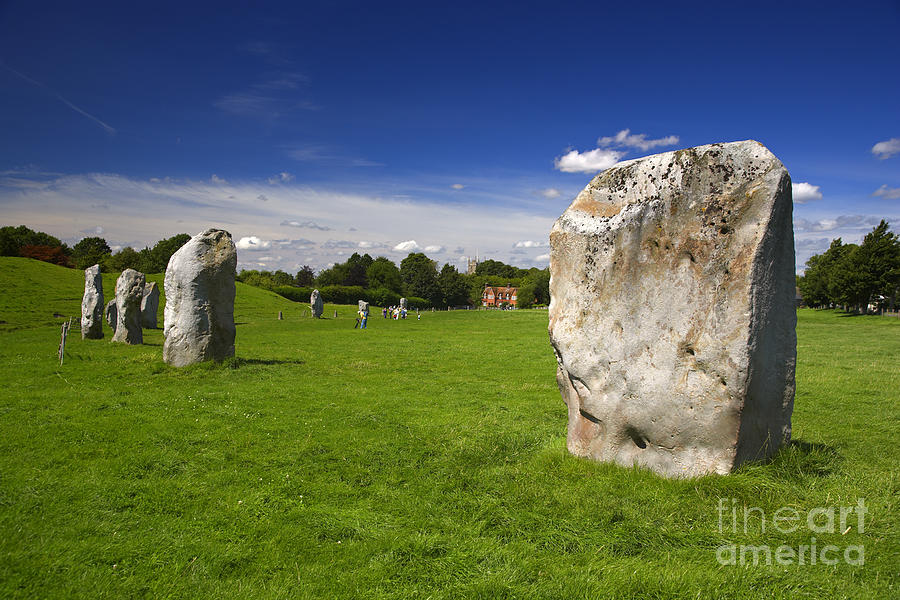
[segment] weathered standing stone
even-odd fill
[[[556,222],[551,232],[550,337],[558,362],[557,381],[569,412],[567,446],[573,454],[626,465],[639,464],[666,476],[679,477],[728,472],[745,461],[769,457],[790,438],[796,352],[791,182],[787,170],[764,146],[754,141],[707,145],[621,163],[594,178]]]
[[[314,318],[319,318],[323,314],[324,308],[324,304],[318,289],[314,289],[311,294],[310,303],[311,313]]]
[[[114,298],[108,302],[105,309],[105,317],[107,322],[115,333],[117,321],[117,316],[116,299]]]
[[[399,305],[401,309],[408,309],[408,302],[406,298],[400,298],[400,302]]]
[[[368,313],[369,311],[369,302],[363,300],[359,300],[358,303],[358,310],[361,311]]]
[[[179,367],[209,360],[221,360],[233,356],[236,331],[234,321],[234,308],[237,253],[230,233],[224,230],[210,229],[195,236],[171,256],[167,267],[164,284],[166,303],[164,311],[164,336],[163,360],[168,364]]]
[[[144,274],[132,269],[127,269],[121,273],[116,284],[116,326],[112,341],[130,344],[142,344],[141,311],[141,303],[145,282]]]
[[[156,282],[152,282],[145,285],[143,292],[143,296],[141,304],[141,309],[142,327],[150,329],[157,329],[157,316],[159,304],[159,299],[160,293]]]
[[[85,270],[85,286],[82,304],[81,329],[82,339],[103,339],[103,332],[102,325],[103,319],[104,299],[101,273],[99,265],[94,265]]]

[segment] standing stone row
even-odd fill
[[[174,366],[182,366],[208,360],[221,360],[233,356],[235,335],[234,308],[237,253],[230,232],[210,229],[195,236],[170,257],[165,276],[166,305],[165,310],[163,360]],[[160,290],[154,281],[147,285],[145,275],[133,269],[125,269],[117,280],[115,298],[105,306],[105,317],[114,331],[112,341],[140,345],[143,341],[142,327],[156,329]],[[85,271],[85,291],[82,303],[82,338],[102,339],[103,301],[102,280],[99,265],[94,265]]]

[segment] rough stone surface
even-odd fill
[[[549,333],[558,361],[557,382],[568,409],[568,449],[573,454],[630,466],[635,463],[672,478],[727,472],[745,461],[769,457],[790,438],[796,352],[791,182],[787,170],[764,146],[754,141],[707,145],[621,163],[594,178],[556,222],[551,233]]]
[[[406,298],[400,298],[400,302],[399,305],[401,309],[408,309],[408,302]]]
[[[234,308],[237,253],[230,233],[224,230],[210,229],[195,236],[171,256],[167,267],[164,282],[166,301],[164,312],[164,336],[163,359],[168,364],[179,367],[210,360],[221,360],[234,356],[236,331],[234,321]]]
[[[364,301],[359,299],[358,304],[358,309],[359,311],[368,312],[369,310],[369,302]]]
[[[117,316],[116,299],[114,298],[108,302],[105,309],[105,317],[107,322],[115,333],[117,321]]]
[[[94,265],[85,270],[85,286],[82,304],[81,329],[82,339],[103,339],[103,331],[102,324],[103,320],[104,300],[102,278],[99,265]]]
[[[141,309],[142,327],[150,329],[157,329],[157,317],[160,293],[156,282],[152,282],[145,285],[141,305]]]
[[[132,269],[125,269],[116,282],[116,326],[112,341],[130,344],[142,344],[141,311],[141,303],[145,282],[144,274]]]
[[[314,289],[311,294],[310,301],[310,305],[312,316],[315,318],[319,318],[323,314],[324,308],[324,304],[319,291],[316,289]]]

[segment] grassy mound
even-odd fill
[[[751,465],[730,476],[670,482],[641,469],[626,469],[573,458],[565,450],[565,410],[555,386],[555,362],[547,340],[545,311],[423,313],[421,320],[387,321],[374,314],[366,331],[353,329],[355,307],[339,307],[339,318],[315,320],[302,316],[304,307],[257,289],[238,286],[236,359],[175,370],[162,363],[161,330],[146,331],[144,346],[129,347],[104,340],[71,339],[65,364],[58,367],[53,312],[77,315],[83,284],[82,274],[30,261],[2,259],[0,268],[0,378],[0,593],[2,597],[504,598],[700,598],[897,597],[900,566],[898,511],[900,321],[875,317],[845,317],[829,312],[801,311],[794,442],[771,463]],[[730,545],[807,546],[813,536],[818,548],[864,546],[864,563],[721,565],[716,552]],[[862,532],[852,516],[849,531],[810,532],[804,517],[816,507],[854,506],[861,497],[868,510]],[[786,506],[804,516],[796,532],[775,531],[771,516]],[[722,501],[740,517],[736,527],[717,511]],[[741,510],[754,507],[745,531]]]

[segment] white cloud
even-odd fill
[[[393,250],[399,252],[415,252],[421,249],[415,240],[409,240],[400,243],[394,246]]]
[[[874,192],[873,192],[872,196],[879,197],[886,199],[900,199],[900,188],[889,188],[886,184],[883,185]]]
[[[801,182],[797,183],[792,183],[792,188],[793,202],[797,204],[803,204],[810,201],[819,200],[823,197],[819,186],[812,185],[807,182]]]
[[[550,243],[537,241],[526,240],[524,241],[519,241],[514,244],[513,248],[534,248],[547,247]]]
[[[558,189],[554,188],[547,188],[540,190],[540,194],[545,198],[549,199],[553,199],[558,197],[562,194]]]
[[[574,173],[578,172],[589,173],[606,170],[616,164],[626,153],[619,151],[598,148],[584,153],[580,153],[576,150],[572,150],[563,156],[555,159],[554,163],[556,169],[565,172]]]
[[[891,139],[877,143],[872,147],[871,152],[877,156],[880,159],[884,160],[896,154],[900,153],[900,138],[891,138]]]
[[[542,254],[544,255],[540,255],[535,258],[535,261],[540,262],[548,262],[550,258],[549,254]]]
[[[242,237],[236,244],[236,246],[239,250],[258,251],[265,250],[270,248],[273,242],[261,239],[256,236],[250,236],[246,237]]]
[[[879,224],[881,217],[860,215],[840,215],[833,218],[824,218],[816,220],[809,220],[801,218],[794,220],[794,230],[799,233],[808,232],[821,232],[841,230],[867,230]]]
[[[436,254],[443,253],[445,249],[442,245],[429,245],[424,248],[424,252],[430,254]]]
[[[679,137],[675,135],[670,135],[665,137],[654,139],[647,139],[647,134],[638,134],[632,135],[629,128],[620,131],[614,136],[600,137],[597,142],[598,147],[607,147],[612,146],[630,148],[646,151],[656,147],[673,145],[679,143]]]
[[[453,189],[457,190],[461,190],[465,188],[465,185],[457,183],[454,184],[450,186]]]
[[[317,224],[316,222],[310,221],[285,220],[280,223],[281,226],[287,226],[299,228],[305,228],[317,230],[322,231],[330,231],[331,228]]]
[[[227,181],[223,178],[218,177],[216,174],[212,174],[210,181],[214,184],[220,185],[225,184],[227,184]]]
[[[357,246],[362,249],[373,249],[386,248],[387,244],[379,242],[369,241],[360,241]]]
[[[282,172],[278,174],[268,178],[267,181],[270,185],[275,185],[279,183],[289,183],[295,179],[294,175],[287,172]]]

